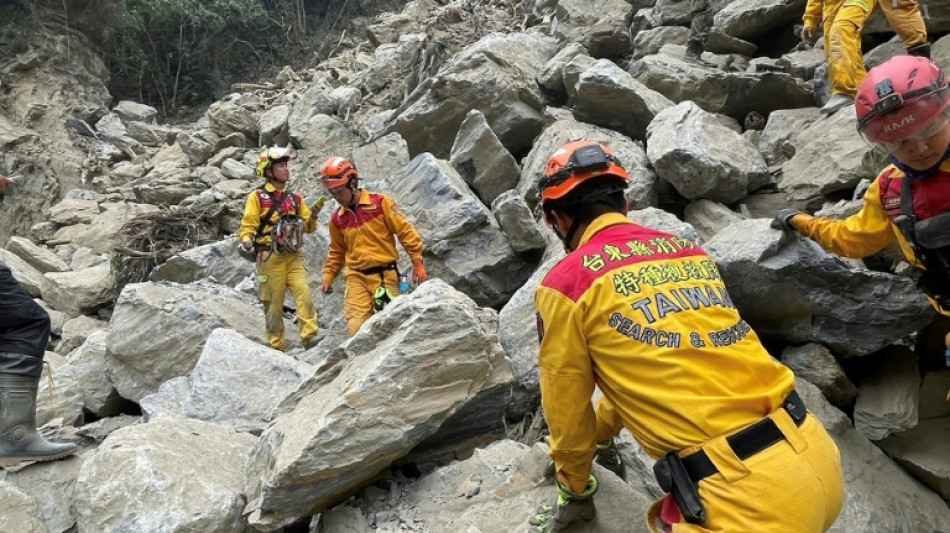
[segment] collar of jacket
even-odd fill
[[[935,174],[950,162],[950,148],[946,151],[940,161],[932,167],[923,171],[916,170],[904,164],[892,155],[890,158],[892,163],[908,177],[912,180],[915,180],[927,178]],[[946,170],[950,171],[950,166],[948,166]]]
[[[264,186],[264,190],[269,193],[272,194],[276,192],[278,192],[275,186],[269,181],[267,181]],[[280,194],[284,194],[287,190],[287,186],[286,183],[284,187],[281,191],[280,189]]]
[[[606,213],[593,220],[587,228],[579,241],[578,248],[587,243],[595,234],[608,227],[620,224],[635,224],[624,215],[620,213]]]
[[[368,190],[364,189],[358,189],[360,192],[360,196],[357,205],[368,205],[372,203],[370,199],[370,194]],[[340,206],[338,213],[342,216],[348,209],[346,206]],[[355,212],[355,209],[352,210]]]

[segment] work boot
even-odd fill
[[[579,520],[589,521],[594,518],[596,511],[592,497],[597,492],[598,486],[596,478],[591,474],[590,481],[582,494],[575,495],[558,483],[558,496],[554,505],[542,505],[538,507],[534,515],[529,518],[530,533],[556,533],[564,530],[572,523]]]
[[[28,376],[0,373],[0,467],[16,466],[25,461],[48,461],[58,459],[75,453],[78,449],[76,445],[69,443],[54,443],[46,440],[36,431],[36,397],[38,388],[39,376]]]
[[[319,339],[315,335],[313,336],[302,340],[303,349],[308,350],[314,347],[319,343]]]
[[[914,46],[907,50],[908,55],[915,56],[924,57],[930,59],[931,57],[931,47],[930,43],[924,43]]]
[[[834,94],[823,107],[818,110],[822,114],[829,115],[840,109],[853,104],[854,100],[852,97],[842,94]]]
[[[595,462],[612,472],[622,479],[624,479],[625,469],[618,450],[612,439],[607,440],[597,444],[595,456]]]

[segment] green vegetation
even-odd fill
[[[111,75],[110,92],[117,99],[130,99],[155,106],[167,118],[186,106],[203,106],[227,93],[232,83],[264,81],[286,65],[299,69],[312,66],[329,55],[354,17],[374,14],[384,9],[398,8],[406,0],[0,0],[0,13],[12,15],[7,20],[17,27],[23,27],[10,19],[19,12],[30,25],[40,24],[53,32],[79,32],[90,38],[107,64]]]

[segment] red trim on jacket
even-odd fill
[[[370,203],[366,204],[358,203],[354,210],[342,208],[334,212],[331,218],[331,222],[342,231],[357,228],[384,215],[382,206],[383,196],[375,193],[369,193]]]
[[[692,257],[698,257],[707,260],[703,267],[710,278],[721,279],[713,262],[698,245],[687,239],[634,224],[618,224],[604,229],[597,233],[587,242],[556,265],[543,280],[542,285],[563,294],[575,303],[599,278],[620,268],[640,263]]]

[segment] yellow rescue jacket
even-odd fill
[[[892,164],[881,171],[865,193],[861,210],[857,213],[842,220],[831,219],[823,217],[795,216],[789,221],[798,231],[819,243],[822,247],[840,256],[856,258],[867,257],[882,250],[896,240],[908,262],[919,269],[923,268],[904,236],[892,222],[891,216],[900,215],[900,190],[902,180],[909,179],[903,171]],[[914,188],[915,206],[920,202],[929,202],[929,211],[940,212],[950,208],[950,159],[941,165],[937,175],[927,178]],[[942,309],[931,299],[939,313],[950,316],[950,309]],[[932,216],[933,212],[925,212],[924,217]],[[882,181],[886,183],[884,191],[881,186]]]
[[[536,293],[540,342],[539,369],[542,402],[550,430],[551,454],[563,482],[577,494],[587,485],[596,444],[595,413],[590,400],[596,383],[630,432],[653,459],[667,452],[685,450],[755,423],[780,406],[795,385],[792,372],[771,358],[747,323],[739,316],[714,262],[691,241],[634,224],[620,213],[600,215],[586,230],[577,249],[556,265],[544,278]]]
[[[271,231],[280,219],[281,215],[295,214],[303,220],[303,233],[311,233],[315,231],[318,221],[300,195],[295,193],[275,195],[277,189],[269,182],[264,185],[263,189],[257,188],[247,196],[243,218],[238,233],[238,242],[254,238],[260,226],[261,218],[270,208],[270,202],[277,200],[282,202],[281,207],[273,211],[269,220],[263,227],[260,235],[254,243],[259,246],[271,246]],[[262,198],[267,205],[262,207]]]
[[[394,263],[399,258],[394,237],[398,237],[400,242],[413,262],[422,261],[423,244],[417,231],[398,209],[393,199],[383,193],[371,193],[365,189],[360,191],[360,199],[353,210],[342,206],[333,213],[329,226],[330,244],[326,261],[323,270],[324,282],[332,283],[344,265],[351,269],[361,271]]]

